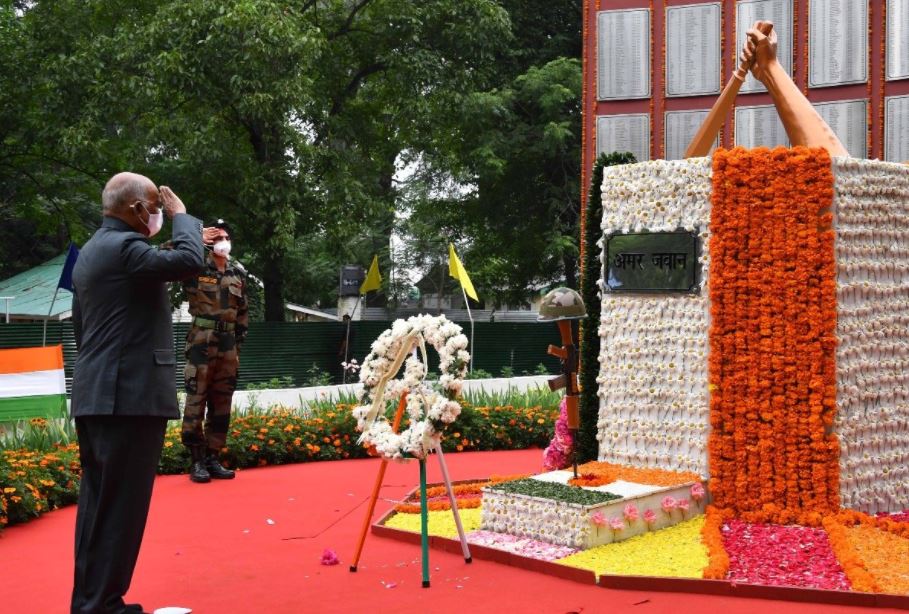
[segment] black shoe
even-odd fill
[[[192,465],[189,474],[191,481],[198,483],[206,483],[211,481],[211,475],[207,469],[203,461],[195,461]]]
[[[143,608],[141,604],[125,604],[125,608],[124,613],[127,614],[147,614]]]
[[[205,461],[205,467],[211,478],[218,479],[233,479],[235,476],[235,471],[223,467],[215,454],[209,453]]]

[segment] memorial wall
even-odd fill
[[[756,20],[772,20],[779,39],[777,54],[782,64],[854,157],[899,161],[909,160],[909,0],[586,0],[584,21],[589,32],[585,52],[584,185],[596,155],[602,152],[632,151],[639,160],[679,159],[734,68],[747,28]],[[749,147],[790,144],[764,87],[749,74],[716,145]]]

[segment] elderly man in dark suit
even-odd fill
[[[73,376],[72,411],[77,429],[82,470],[75,534],[75,570],[71,609],[73,614],[142,612],[140,604],[125,605],[123,598],[130,584],[145,527],[154,478],[168,419],[179,418],[175,379],[174,341],[167,283],[196,275],[204,266],[201,222],[186,213],[185,204],[167,187],[158,188],[147,177],[122,172],[109,180],[102,193],[103,223],[82,249],[74,271],[73,323],[78,355]],[[165,212],[173,221],[173,249],[161,250],[150,245],[148,239],[160,230]]]

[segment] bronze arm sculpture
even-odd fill
[[[747,39],[740,56],[740,64],[686,151],[685,158],[707,155],[725,116],[731,107],[748,70],[765,85],[772,99],[792,145],[826,149],[832,157],[849,155],[842,143],[784,70],[777,60],[777,37],[771,22],[757,21],[747,33]]]

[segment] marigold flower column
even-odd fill
[[[709,376],[711,388],[710,487],[716,506],[733,510],[748,519],[788,522],[803,520],[806,513],[831,513],[839,508],[838,443],[832,431],[836,400],[835,369],[836,283],[832,223],[833,176],[827,151],[807,148],[736,150],[718,150],[714,156],[711,225],[711,267],[709,284],[711,304]]]

